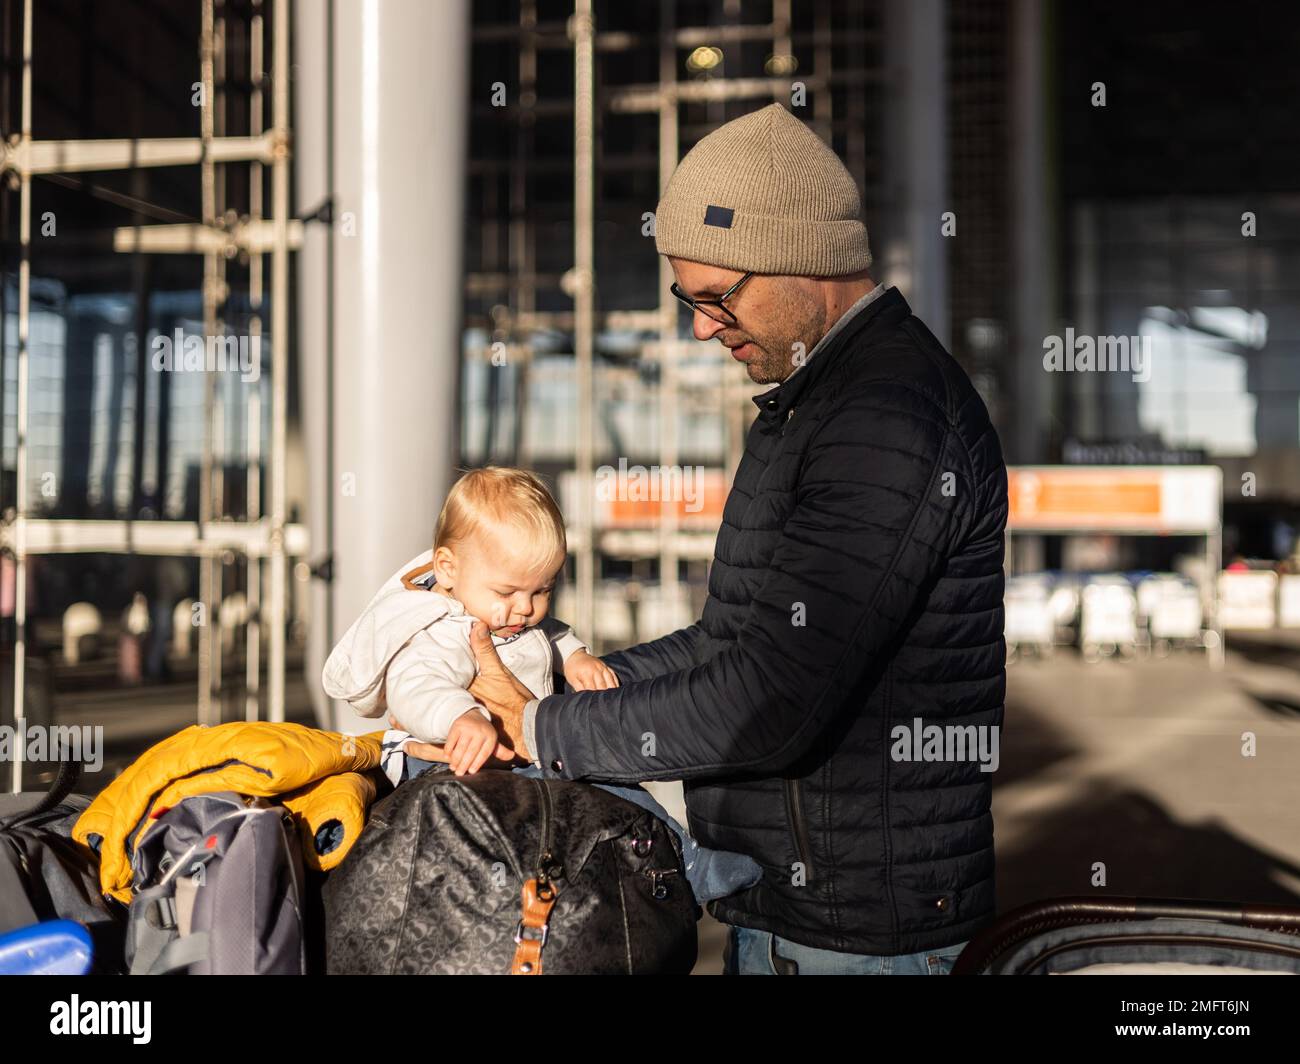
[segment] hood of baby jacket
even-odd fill
[[[323,686],[328,696],[348,701],[362,716],[379,717],[384,711],[383,682],[390,661],[419,632],[445,616],[464,614],[463,604],[442,594],[433,593],[414,582],[431,572],[433,551],[427,549],[393,573],[386,581],[330,653],[322,673]]]

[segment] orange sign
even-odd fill
[[[657,467],[651,467],[655,475],[637,476],[637,466],[609,484],[609,490],[602,490],[603,485],[598,477],[596,520],[597,526],[607,528],[654,528],[675,513],[678,526],[715,528],[720,524],[727,493],[726,478],[721,470],[686,469],[684,476],[678,469],[667,475],[661,475]]]
[[[1008,469],[1009,516],[1008,527],[1013,530],[1074,531],[1205,531],[1218,527],[1220,519],[1221,475],[1218,467],[1179,467],[1045,466]]]

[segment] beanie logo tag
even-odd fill
[[[731,228],[734,213],[734,209],[713,205],[707,205],[703,222],[706,225],[724,228]]]

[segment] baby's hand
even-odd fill
[[[570,686],[575,690],[598,690],[614,688],[620,686],[616,673],[598,658],[585,651],[579,650],[572,654],[564,663],[564,674]]]
[[[471,709],[460,716],[453,722],[448,732],[445,748],[449,764],[455,775],[477,772],[498,747],[498,735],[496,729],[477,709]]]

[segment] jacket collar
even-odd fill
[[[820,350],[800,370],[785,381],[751,399],[759,409],[759,418],[784,420],[800,398],[814,381],[824,376],[871,324],[885,314],[900,320],[910,315],[910,307],[898,289],[892,287],[861,310]]]

